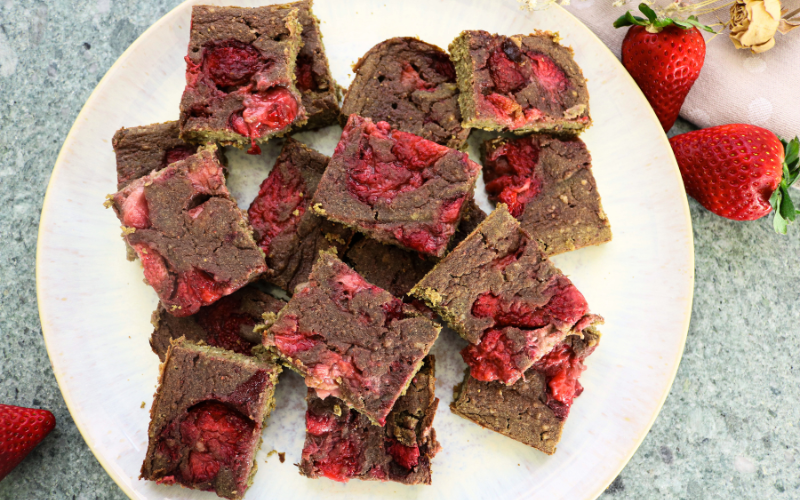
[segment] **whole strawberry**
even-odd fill
[[[636,82],[653,108],[664,130],[668,131],[677,119],[682,105],[692,86],[698,77],[704,62],[706,47],[705,42],[697,27],[713,33],[712,29],[699,23],[694,15],[685,21],[667,18],[659,19],[654,11],[645,4],[641,4],[638,9],[647,16],[647,20],[628,12],[614,22],[615,27],[631,26],[622,43],[622,63]]]
[[[0,481],[27,456],[55,427],[55,418],[49,410],[32,409],[0,404]]]
[[[671,137],[670,142],[681,172],[686,191],[707,209],[718,215],[735,220],[755,220],[775,211],[774,226],[776,231],[785,235],[788,223],[794,221],[797,213],[790,197],[788,188],[794,183],[800,173],[800,160],[798,156],[800,141],[796,138],[789,142],[782,141],[773,133],[761,127],[743,124],[729,124],[690,132]]]

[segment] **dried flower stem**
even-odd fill
[[[783,19],[790,19],[795,16],[795,15],[800,14],[800,8],[797,9],[783,16]]]

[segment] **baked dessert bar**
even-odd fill
[[[501,204],[476,229],[411,290],[411,295],[424,301],[445,320],[447,324],[471,344],[462,350],[462,357],[470,367],[472,376],[481,381],[498,380],[509,386],[521,378],[523,373],[569,335],[581,335],[588,327],[603,321],[598,315],[588,314],[588,305],[582,294],[546,257],[526,232],[520,229],[518,221],[510,215],[505,205]]]
[[[345,401],[347,405],[364,414],[375,424],[383,426],[398,397],[404,392],[439,334],[441,327],[387,292],[369,283],[330,253],[321,253],[304,288],[299,288],[264,336],[264,345],[281,357],[283,363],[305,377],[306,385],[314,389],[321,399],[331,395]]]
[[[177,161],[182,160],[196,153],[198,147],[180,139],[180,129],[177,121],[127,128],[123,127],[115,133],[112,139],[112,143],[116,156],[117,180],[117,189],[120,190],[132,181]]]
[[[258,361],[253,358],[212,347],[195,345],[180,338],[170,348],[162,365],[158,388],[151,411],[151,419],[148,431],[148,446],[140,478],[164,484],[178,484],[187,488],[215,492],[218,496],[231,499],[242,498],[256,470],[255,455],[259,447],[264,422],[274,406],[274,391],[281,368],[273,363]]]
[[[183,337],[189,341],[226,349],[241,354],[250,355],[252,347],[261,345],[261,334],[253,332],[255,325],[261,323],[265,313],[277,314],[286,302],[261,291],[253,285],[248,285],[208,306],[202,307],[196,314],[186,317],[176,317],[169,314],[161,304],[151,317],[154,329],[150,339],[150,346],[163,362],[172,341]]]
[[[609,221],[602,207],[601,200],[591,168],[591,157],[584,142],[577,138],[563,138],[547,135],[533,135],[514,139],[501,138],[485,142],[482,148],[485,183],[490,199],[507,204],[509,211],[520,221],[521,227],[535,239],[546,254],[553,255],[610,241],[612,237]]]
[[[574,60],[572,49],[559,44],[559,36],[554,33],[538,31],[532,34],[511,36],[493,35],[485,31],[463,31],[448,47],[455,66],[460,93],[459,100],[464,126],[489,130],[523,132],[540,131],[578,133],[590,125],[588,89],[581,70]]]
[[[193,7],[186,73],[186,85],[180,104],[180,119],[181,135],[186,141],[204,143],[215,141],[223,145],[232,145],[243,148],[250,144],[249,153],[260,154],[258,143],[286,132],[292,126],[300,126],[306,123],[306,113],[302,104],[302,97],[295,85],[295,62],[302,43],[298,9],[290,4],[250,8],[198,5]]]
[[[265,279],[292,294],[296,285],[306,281],[320,250],[336,249],[339,256],[343,254],[352,236],[352,231],[343,225],[328,221],[309,210],[309,205],[330,158],[311,149],[291,138],[287,138],[270,174],[262,183],[258,194],[248,209],[249,220],[254,229],[255,240],[264,253],[270,272],[265,275]]]
[[[467,373],[463,382],[455,389],[455,401],[450,405],[453,412],[484,427],[500,433],[550,455],[555,452],[573,400],[584,391],[578,380],[585,368],[584,361],[596,348],[601,335],[592,327],[585,329],[583,338],[575,335],[568,337],[526,372],[525,376],[509,387],[499,382],[485,382],[477,380]]]
[[[440,449],[432,424],[439,401],[434,395],[435,385],[434,357],[428,356],[419,372],[414,376],[405,394],[398,399],[388,417],[385,427],[375,426],[363,415],[347,407],[344,402],[333,397],[321,399],[310,389],[307,397],[308,407],[306,414],[306,438],[299,467],[302,475],[312,478],[324,477],[346,483],[349,479],[393,481],[409,485],[431,484],[431,459]]]
[[[144,268],[145,279],[157,293],[165,310],[174,316],[187,316],[248,284],[267,271],[263,255],[252,237],[252,230],[227,189],[222,166],[217,159],[216,146],[209,146],[194,155],[133,181],[120,191],[110,196],[105,206],[112,206],[123,226],[123,237],[129,246],[133,248]]]
[[[342,124],[352,113],[371,118],[374,122],[385,121],[395,128],[452,148],[461,148],[469,134],[469,129],[461,127],[461,114],[458,104],[458,89],[454,67],[447,53],[438,47],[412,37],[391,38],[374,46],[353,66],[355,75],[342,105]]]
[[[470,196],[481,167],[469,159],[466,154],[437,144],[406,132],[393,129],[385,122],[373,123],[370,119],[351,114],[329,165],[322,178],[313,199],[312,208],[319,215],[351,227],[376,240],[436,257],[443,256],[461,218],[466,201]]]

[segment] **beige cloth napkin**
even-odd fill
[[[702,128],[731,123],[747,123],[764,127],[785,138],[800,135],[800,28],[785,35],[776,34],[776,46],[760,54],[753,54],[748,50],[735,49],[726,31],[712,39],[712,34],[703,33],[708,43],[704,65],[699,77],[690,92],[681,110],[681,117]],[[623,7],[612,7],[612,0],[572,0],[571,5],[564,7],[581,20],[619,57],[622,40],[628,28],[613,29],[613,21],[628,10],[638,11],[638,0],[631,0]],[[791,11],[800,6],[800,0],[783,0],[783,6]],[[706,25],[719,22],[714,13],[699,17]],[[724,22],[728,20],[728,10],[722,10],[719,15]]]

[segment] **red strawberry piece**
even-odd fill
[[[55,427],[55,417],[50,411],[38,409],[32,409],[0,404],[0,481],[25,458]]]
[[[775,230],[785,234],[787,221],[794,221],[796,213],[787,189],[796,179],[800,170],[798,152],[800,141],[796,138],[790,142],[782,142],[773,132],[756,126],[744,124],[730,124],[690,132],[674,136],[670,141],[683,178],[687,193],[715,214],[734,220],[756,220],[775,210]]]
[[[658,19],[654,11],[642,3],[638,8],[648,17],[646,19],[627,13],[614,23],[614,27],[631,26],[622,43],[622,63],[636,82],[653,108],[664,130],[669,130],[677,119],[682,105],[692,86],[698,77],[704,62],[706,45],[698,28],[714,33],[712,29],[699,23],[693,15],[688,20]]]

